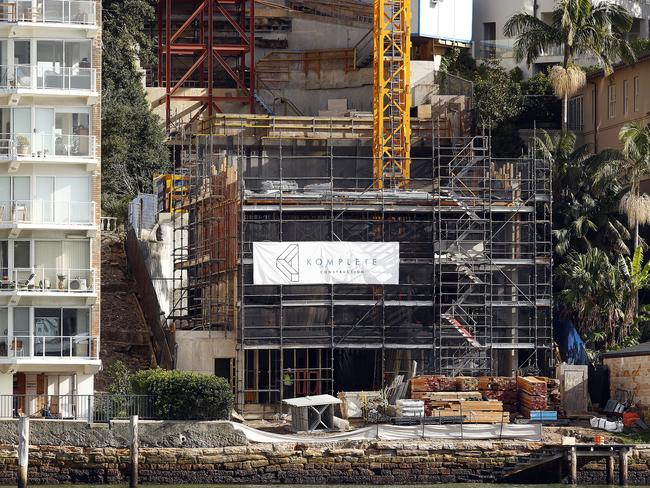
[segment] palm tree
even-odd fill
[[[612,259],[602,250],[594,248],[582,254],[572,253],[568,258],[557,270],[557,277],[563,288],[558,297],[575,322],[576,327],[593,350],[602,346],[609,349],[619,346],[630,339],[634,339],[634,329],[637,324],[637,301],[638,291],[650,286],[650,260],[644,263],[642,247],[637,247],[632,258],[620,255]]]
[[[630,233],[623,222],[618,217],[618,209],[620,194],[624,187],[616,175],[612,175],[605,185],[597,185],[597,176],[604,172],[604,168],[611,168],[613,162],[621,160],[621,154],[617,151],[604,151],[596,155],[591,154],[588,145],[576,146],[576,136],[570,132],[563,132],[553,137],[547,131],[541,131],[533,142],[536,154],[551,165],[553,177],[553,229],[555,260],[557,264],[562,263],[569,251],[585,252],[594,247],[598,247],[611,256],[619,254],[630,255],[628,244]]]
[[[623,146],[622,151],[625,157],[619,170],[619,174],[625,174],[630,185],[627,192],[620,200],[620,210],[627,215],[630,227],[634,227],[634,245],[638,247],[639,233],[639,226],[650,222],[650,197],[646,194],[641,194],[640,189],[641,178],[650,172],[650,127],[640,122],[624,124],[619,133],[619,138]]]
[[[552,22],[548,24],[533,15],[524,12],[513,15],[504,25],[504,36],[517,38],[514,44],[514,54],[517,62],[526,61],[529,66],[545,52],[556,46],[561,46],[563,50],[563,59],[562,64],[553,68],[550,75],[556,95],[563,100],[563,129],[567,130],[568,99],[580,90],[586,82],[585,72],[575,64],[575,57],[583,55],[592,56],[596,58],[607,74],[611,73],[613,63],[620,59],[628,61],[634,60],[634,53],[623,35],[632,28],[633,19],[624,7],[610,2],[594,0],[559,0],[552,14]]]

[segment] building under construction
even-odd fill
[[[549,165],[532,151],[521,158],[502,160],[491,157],[489,135],[473,135],[462,127],[454,129],[449,117],[411,120],[410,176],[392,187],[380,188],[373,172],[373,119],[369,117],[315,118],[215,115],[183,143],[176,200],[182,202],[172,214],[174,231],[175,303],[172,315],[177,330],[211,331],[220,343],[221,370],[229,370],[242,411],[252,411],[254,405],[277,405],[283,398],[341,391],[377,390],[417,364],[417,372],[455,375],[508,374],[524,368],[545,371],[551,366],[551,171]],[[399,280],[389,284],[254,284],[254,244],[310,242],[399,243]]]

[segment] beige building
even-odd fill
[[[569,103],[569,128],[578,134],[579,143],[589,143],[595,153],[605,149],[620,148],[618,134],[624,123],[647,120],[650,109],[650,98],[644,88],[650,84],[650,53],[640,57],[634,65],[618,65],[610,76],[606,76],[602,70],[589,76],[581,94],[571,99]]]
[[[100,190],[101,0],[20,0],[12,2],[0,1],[0,418],[25,414],[67,418],[87,416],[89,397],[94,391],[94,375],[100,369],[99,350],[100,317],[99,306],[100,261],[99,244]]]

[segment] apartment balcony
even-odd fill
[[[90,336],[86,334],[80,334],[71,336],[51,335],[10,335],[0,336],[0,364],[42,364],[52,363],[73,365],[99,361],[99,338]]]
[[[40,229],[70,231],[86,231],[91,237],[97,230],[95,215],[96,206],[94,202],[54,201],[39,199],[34,200],[20,200],[6,201],[0,200],[0,229],[7,229],[14,230],[18,233],[23,230],[36,230]]]
[[[72,298],[81,298],[86,306],[96,302],[96,282],[94,269],[50,268],[33,268],[16,268],[6,271],[0,282],[0,297],[9,297],[9,305],[18,305],[23,298],[47,297],[48,301],[55,303],[54,299],[61,298],[68,300]]]
[[[86,165],[88,171],[94,170],[97,164],[96,155],[96,139],[94,135],[80,134],[54,134],[32,133],[16,133],[12,134],[0,134],[0,162],[4,161],[9,162],[9,172],[16,172],[22,163],[43,164],[81,164]]]
[[[14,106],[20,103],[20,96],[56,98],[61,97],[69,98],[73,97],[84,98],[85,104],[90,105],[95,104],[98,96],[96,88],[96,68],[91,68],[23,65],[0,65],[0,95],[5,94],[7,98],[6,104]]]
[[[0,2],[0,35],[8,37],[30,37],[49,36],[56,32],[63,37],[70,37],[82,35],[89,38],[94,37],[97,31],[96,12],[96,2],[92,0],[16,0],[9,2],[4,1]]]

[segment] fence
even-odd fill
[[[79,420],[97,422],[107,422],[118,419],[127,419],[134,414],[143,419],[162,419],[160,415],[154,415],[154,398],[146,395],[116,395],[106,394],[84,395],[12,394],[14,395],[0,395],[0,418],[16,418],[23,415],[35,418]]]

